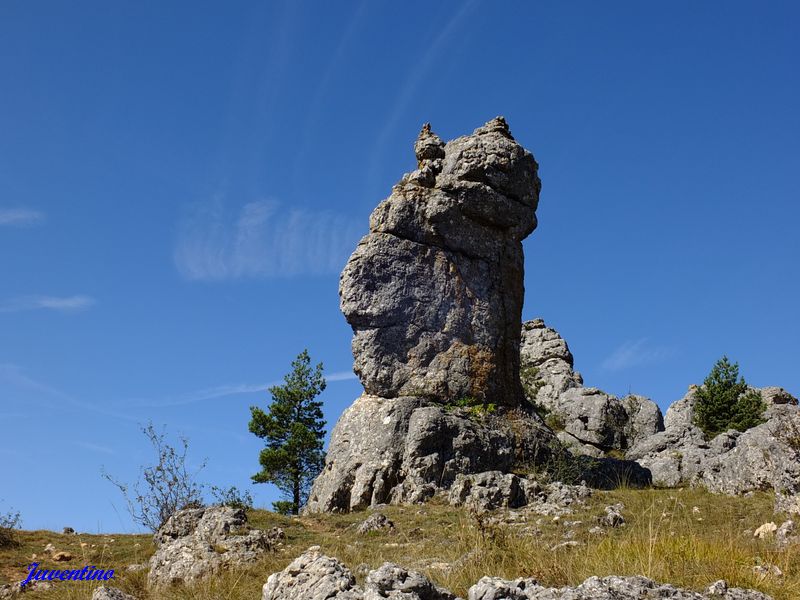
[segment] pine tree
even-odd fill
[[[260,453],[259,460],[262,470],[251,478],[257,483],[274,483],[281,491],[287,500],[272,503],[277,512],[297,514],[307,498],[311,483],[323,467],[325,455],[323,449],[326,422],[323,417],[322,402],[314,400],[326,387],[322,362],[313,369],[306,349],[291,363],[292,371],[284,377],[284,385],[269,387],[272,400],[267,413],[255,406],[251,406],[250,432],[265,440],[266,446]]]
[[[696,392],[695,423],[710,438],[730,429],[744,431],[764,422],[762,416],[765,406],[760,394],[754,390],[750,390],[743,377],[739,376],[739,363],[732,363],[724,355],[714,366],[702,385]]]

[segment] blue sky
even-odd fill
[[[193,465],[206,458],[205,482],[250,488],[260,506],[277,498],[271,486],[250,486],[261,442],[246,431],[250,404],[267,402],[265,387],[280,380],[294,357],[306,346],[315,361],[323,361],[331,380],[323,398],[330,425],[361,390],[351,373],[350,330],[338,310],[337,275],[367,224],[368,215],[404,172],[414,168],[413,141],[426,120],[446,140],[468,132],[498,114],[505,115],[516,138],[536,155],[543,183],[537,231],[526,241],[525,319],[541,316],[566,337],[587,383],[621,395],[629,391],[650,396],[664,408],[703,378],[722,353],[740,362],[743,375],[754,385],[779,385],[800,394],[799,262],[800,82],[797,3],[671,2],[388,3],[364,2],[2,2],[0,11],[0,509],[19,508],[27,528],[133,531],[117,491],[100,478],[101,467],[128,481],[150,457],[138,424],[151,420],[189,438]]]

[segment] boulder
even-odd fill
[[[371,515],[360,524],[357,529],[357,533],[363,535],[385,529],[392,530],[394,529],[394,523],[382,513],[375,513]]]
[[[244,510],[225,506],[216,506],[207,508],[187,509],[175,513],[155,534],[154,540],[158,548],[149,561],[148,585],[159,586],[180,582],[190,582],[211,574],[222,568],[253,562],[275,547],[284,536],[283,531],[278,528],[267,531],[247,529],[247,518]]]
[[[449,503],[456,506],[465,506],[482,511],[494,510],[501,508],[517,508],[526,505],[536,499],[536,495],[540,488],[536,482],[512,473],[505,473],[498,471],[488,471],[482,473],[467,475],[458,475],[448,494]]]
[[[91,600],[137,600],[134,596],[130,595],[115,587],[104,586],[100,586],[93,591],[91,598]]]
[[[466,409],[457,409],[414,397],[388,399],[364,395],[344,412],[333,430],[324,468],[313,484],[305,510],[309,512],[331,512],[355,510],[386,503],[412,503],[425,501],[438,492],[449,489],[458,476],[493,471],[509,472],[517,463],[532,466],[543,463],[560,450],[556,438],[535,413],[499,407],[494,413],[477,415]]]
[[[534,230],[540,186],[535,158],[514,140],[504,119],[499,116],[468,135],[445,143],[425,125],[414,147],[419,169],[402,177],[389,196],[371,213],[369,233],[359,242],[340,278],[340,306],[353,331],[354,368],[368,395],[385,398],[416,396],[439,402],[449,402],[468,397],[508,406],[519,406],[523,397],[519,376],[520,323],[523,298],[523,259],[522,240]]]
[[[646,397],[631,394],[621,399],[592,387],[584,387],[582,376],[573,370],[573,357],[565,341],[555,329],[548,327],[541,318],[523,323],[520,353],[522,384],[527,400],[546,416],[547,423],[559,433],[559,439],[576,454],[601,457],[610,451],[623,451],[663,429],[663,417],[657,405]]]
[[[378,569],[370,571],[367,575],[364,587],[357,586],[352,572],[336,559],[322,554],[318,545],[310,548],[281,572],[270,575],[263,588],[262,600],[378,600],[383,599],[408,600],[458,600],[453,594],[435,585],[421,573],[410,571],[391,563],[386,563]]]
[[[363,600],[363,591],[356,587],[356,581],[351,571],[336,559],[323,555],[318,546],[313,546],[287,566],[283,571],[270,575],[262,589],[262,600]]]

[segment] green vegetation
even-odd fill
[[[125,484],[104,471],[102,476],[117,487],[123,495],[129,512],[134,522],[143,526],[154,532],[176,511],[185,508],[202,506],[203,485],[196,481],[197,474],[205,467],[205,460],[196,471],[190,472],[187,466],[188,440],[183,437],[179,438],[179,449],[168,442],[164,431],[157,431],[152,422],[141,428],[156,455],[155,463],[141,469],[139,478],[132,484]]]
[[[464,396],[452,402],[445,407],[448,409],[454,409],[458,408],[465,409],[470,417],[477,419],[483,418],[496,412],[497,408],[496,403],[488,403],[472,396]]]
[[[545,423],[549,428],[555,432],[563,431],[565,429],[566,425],[562,416],[556,413],[547,413],[544,419]]]
[[[44,568],[63,568],[67,565],[92,564],[100,568],[116,568],[113,584],[141,600],[241,600],[260,597],[261,587],[270,574],[280,570],[313,544],[353,569],[363,563],[373,570],[387,560],[420,571],[462,597],[484,574],[508,578],[533,577],[546,586],[574,585],[593,575],[644,575],[656,580],[700,591],[716,580],[725,579],[732,586],[758,589],[778,600],[794,600],[800,596],[800,545],[778,548],[772,539],[755,539],[751,532],[766,521],[779,521],[783,517],[773,515],[773,496],[760,492],[748,498],[712,495],[700,489],[674,489],[670,490],[621,490],[595,493],[586,506],[560,521],[532,516],[528,523],[496,524],[469,511],[439,504],[386,507],[383,511],[395,524],[395,532],[381,531],[363,537],[352,527],[369,513],[319,515],[291,518],[260,510],[248,512],[251,526],[264,530],[280,525],[286,532],[285,548],[255,564],[222,573],[191,586],[177,586],[157,592],[146,587],[146,571],[128,572],[125,565],[146,562],[154,549],[150,535],[63,535],[47,531],[19,532],[20,546],[0,551],[0,584],[23,579],[32,554],[36,553]],[[26,600],[86,600],[98,582],[61,582],[48,591],[25,593]],[[627,524],[598,536],[588,533],[605,506],[622,501]],[[571,527],[580,546],[551,552],[553,546],[563,541],[566,520],[582,522]],[[55,563],[41,551],[47,543],[76,555],[70,563]],[[783,577],[757,575],[752,568],[757,565],[774,565],[783,572]],[[359,569],[357,574],[363,584],[364,572]]]
[[[696,392],[695,423],[708,437],[712,438],[730,429],[744,431],[764,422],[762,416],[766,407],[759,393],[749,389],[743,377],[739,376],[739,363],[731,363],[724,355],[714,366],[702,386]]]
[[[260,453],[259,460],[262,470],[251,478],[257,483],[274,483],[287,498],[272,505],[281,514],[298,514],[300,508],[305,502],[314,479],[324,465],[324,455],[323,448],[326,422],[323,417],[321,402],[314,399],[326,388],[322,362],[313,369],[306,349],[291,363],[292,371],[284,377],[284,385],[269,388],[272,400],[267,413],[255,406],[251,407],[250,432],[265,440],[266,446]]]

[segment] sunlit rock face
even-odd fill
[[[524,292],[522,240],[535,229],[540,185],[535,158],[514,140],[504,119],[499,116],[468,135],[445,143],[425,125],[414,147],[419,169],[405,175],[370,217],[370,231],[359,243],[340,277],[340,307],[354,331],[352,346],[356,372],[368,394],[385,398],[415,396],[442,403],[467,397],[507,406],[520,405],[523,396],[519,375],[521,313]]]

